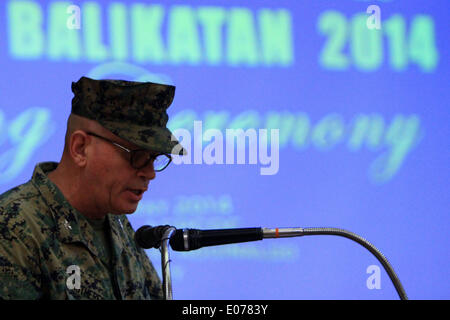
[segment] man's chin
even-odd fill
[[[115,210],[111,212],[110,213],[114,215],[130,214],[134,213],[137,209],[137,206],[132,206],[134,207],[129,207],[118,209],[120,210]]]

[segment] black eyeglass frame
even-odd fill
[[[172,157],[168,154],[162,153],[155,155],[157,156],[152,156],[148,158],[144,165],[137,167],[133,164],[133,160],[136,153],[137,152],[144,151],[148,152],[150,150],[144,149],[136,149],[132,150],[125,147],[114,141],[91,132],[86,132],[86,134],[99,138],[112,144],[116,146],[130,154],[130,165],[135,169],[141,169],[147,166],[152,160],[154,161],[157,157],[162,155],[167,157],[169,160],[167,164],[161,169],[154,169],[155,172],[160,172],[167,168],[168,166],[171,162],[172,161]]]

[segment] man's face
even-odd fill
[[[90,202],[95,205],[95,210],[102,213],[120,214],[129,213],[133,213],[137,208],[139,201],[142,199],[143,193],[148,189],[149,181],[155,178],[155,173],[152,163],[141,169],[134,169],[130,163],[130,154],[111,143],[93,136],[88,136],[91,141],[89,145],[89,155],[84,178],[87,184],[87,189],[91,191],[88,195]],[[96,134],[111,140],[131,150],[137,149],[138,147],[118,137],[108,131],[97,133]]]

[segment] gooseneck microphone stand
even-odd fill
[[[160,247],[163,278],[164,299],[169,300],[173,299],[172,292],[169,249],[169,242],[173,250],[180,251],[188,251],[207,246],[228,244],[233,243],[262,240],[266,238],[276,238],[295,237],[313,235],[331,235],[344,237],[353,240],[371,252],[383,266],[390,278],[401,300],[407,300],[408,298],[404,289],[397,275],[387,259],[377,248],[364,238],[347,230],[336,228],[254,228],[211,230],[204,230],[186,229],[178,230],[174,227],[166,225],[157,227],[143,226],[135,233],[135,239],[139,246],[143,248]]]
[[[172,235],[176,231],[176,227],[168,227],[164,232],[161,239],[161,261],[163,280],[163,291],[165,300],[173,300],[172,287],[170,265],[171,259],[170,261],[169,246],[169,241]]]

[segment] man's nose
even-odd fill
[[[145,178],[145,180],[153,180],[156,176],[156,174],[154,168],[153,163],[149,163],[148,165],[140,169],[139,169],[137,173],[139,177]]]

